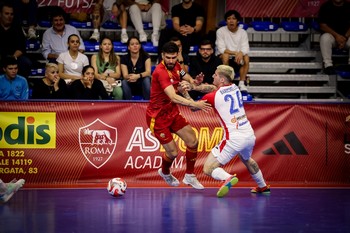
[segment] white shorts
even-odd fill
[[[224,165],[230,161],[239,153],[242,157],[244,160],[248,160],[251,156],[254,148],[256,138],[253,131],[249,132],[237,132],[234,137],[233,139],[227,140],[223,140],[211,150],[211,151],[220,164]]]

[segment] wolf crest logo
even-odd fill
[[[102,167],[109,160],[113,154],[117,143],[117,128],[110,126],[97,118],[97,119],[88,125],[83,127],[79,128],[79,142],[81,150],[83,154],[90,164],[98,169]]]

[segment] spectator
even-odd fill
[[[65,81],[59,77],[58,72],[58,68],[57,64],[53,63],[47,63],[45,67],[45,76],[37,82],[34,84],[32,94],[32,99],[65,99],[68,97],[67,86]]]
[[[81,74],[84,66],[89,65],[89,60],[87,56],[80,52],[79,53],[79,48],[81,41],[80,42],[80,37],[76,34],[71,34],[68,38],[68,51],[62,53],[58,56],[57,60],[59,72],[59,76],[63,79],[69,84],[72,80],[81,79]]]
[[[14,21],[20,26],[24,25],[23,24],[23,20],[24,20],[23,16],[26,16],[27,23],[28,29],[27,35],[26,35],[28,39],[37,39],[36,31],[37,21],[37,13],[38,5],[36,0],[15,0],[13,1],[14,7]]]
[[[17,74],[18,72],[18,62],[14,57],[8,56],[3,60],[3,68],[4,74],[0,75],[0,100],[27,100],[28,98],[28,85],[27,80],[23,77]]]
[[[186,72],[188,72],[189,68],[189,58],[188,54],[183,52],[183,48],[181,40],[177,37],[172,37],[169,41],[174,43],[178,46],[179,50],[177,60],[180,64],[181,68]]]
[[[240,78],[239,85],[238,85],[241,91],[247,92],[247,88],[245,84],[246,78],[249,68],[249,42],[247,32],[243,29],[239,27],[239,22],[241,19],[240,13],[234,10],[230,10],[225,13],[224,17],[226,21],[227,25],[222,27],[217,30],[216,35],[216,40],[217,54],[222,60],[223,64],[227,65],[231,65],[235,69],[235,73],[239,73]]]
[[[151,61],[150,57],[144,50],[138,38],[133,36],[134,37],[130,37],[127,43],[128,47],[128,53],[121,57],[121,68],[123,79],[122,83],[124,98],[126,100],[131,100],[133,95],[139,95],[139,93],[142,89],[142,95],[144,100],[149,100],[150,96],[151,70]]]
[[[8,183],[3,182],[0,178],[0,202],[5,203],[10,200],[15,193],[24,185],[25,181],[26,180],[22,179],[18,180],[14,179]]]
[[[214,55],[214,49],[212,44],[210,40],[202,40],[199,45],[199,50],[196,56],[191,59],[190,65],[190,69],[189,73],[192,77],[196,77],[198,83],[213,84],[213,76],[218,66],[222,64],[221,59]],[[197,99],[201,98],[204,94],[200,92],[196,91],[190,91],[189,93],[192,99]]]
[[[0,60],[1,60],[8,56],[12,56],[18,60],[18,73],[23,76],[27,78],[29,76],[32,63],[30,59],[25,56],[26,48],[26,43],[24,34],[21,27],[14,23],[13,18],[14,20],[14,8],[11,1],[6,1],[1,5],[0,14]]]
[[[173,26],[174,31],[175,29],[175,36],[179,37],[182,43],[184,53],[188,53],[191,45],[195,45],[199,43],[200,39],[200,33],[203,27],[205,17],[205,13],[203,7],[196,3],[191,0],[183,0],[181,3],[172,7],[171,11]]]
[[[67,45],[68,37],[73,34],[77,35],[79,37],[79,41],[83,41],[80,35],[78,30],[74,27],[68,24],[66,24],[65,20],[66,14],[62,8],[56,8],[52,13],[52,27],[49,28],[44,32],[42,40],[42,54],[44,58],[52,62],[56,62],[56,60],[60,54],[67,51]],[[84,52],[85,48],[84,44],[81,42],[79,48],[80,52]]]
[[[320,7],[318,18],[321,31],[322,29],[322,34],[320,37],[320,48],[323,60],[324,66],[324,72],[327,74],[335,74],[332,58],[332,48],[345,49],[345,48],[349,50],[350,44],[350,2],[343,0],[329,0]],[[349,55],[349,59],[348,63],[350,64],[350,52]]]
[[[104,87],[102,82],[99,80],[94,78],[95,72],[94,68],[90,65],[88,65],[83,67],[81,79],[73,81],[70,87],[69,86],[69,91],[72,99],[89,100],[105,100],[109,99],[109,97]]]
[[[160,29],[165,27],[165,21],[164,14],[160,5],[159,1],[135,0],[135,3],[129,7],[129,12],[130,18],[135,28],[139,35],[140,42],[147,42],[147,35],[144,30],[143,26],[143,22],[151,22],[153,27],[153,32],[151,38],[154,47],[158,47],[159,37],[160,33]]]
[[[100,31],[99,33],[100,28],[105,22],[109,21],[120,24],[122,29],[121,32],[121,42],[126,43],[128,39],[128,35],[126,30],[127,26],[127,13],[125,8],[124,1],[118,0],[97,0],[92,13],[92,19],[94,30],[93,34],[91,35],[90,40],[100,41]]]
[[[114,53],[114,47],[111,39],[105,36],[101,41],[98,54],[92,55],[91,60],[91,64],[95,70],[95,78],[102,82],[108,94],[115,100],[123,100],[123,93],[121,83],[121,76],[120,59],[118,55]]]

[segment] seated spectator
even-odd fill
[[[213,84],[213,76],[218,66],[222,64],[221,59],[214,55],[214,49],[212,44],[210,40],[203,40],[199,45],[199,50],[196,56],[191,59],[190,63],[190,67],[189,74],[196,79],[198,84],[202,83],[207,84]],[[189,93],[192,99],[198,99],[200,98],[205,94],[200,92],[194,91],[190,91]]]
[[[90,40],[100,41],[100,31],[99,33],[100,28],[105,22],[109,21],[120,24],[121,28],[122,28],[121,33],[121,42],[126,43],[128,39],[128,35],[126,30],[127,26],[127,13],[123,1],[119,0],[97,0],[92,13],[92,20],[94,31],[90,38]]]
[[[58,72],[58,68],[57,64],[53,63],[47,63],[45,67],[45,76],[37,82],[34,84],[32,92],[32,99],[64,99],[68,98],[67,86],[65,81],[59,77]]]
[[[0,201],[1,203],[5,203],[10,200],[15,193],[24,185],[25,181],[26,180],[22,179],[18,180],[14,179],[8,183],[2,182],[4,181],[0,179]]]
[[[183,48],[181,40],[177,37],[173,37],[169,40],[174,43],[178,46],[179,50],[177,58],[177,60],[180,64],[181,68],[186,72],[188,73],[189,67],[189,58],[188,54],[183,52]]]
[[[190,0],[183,0],[180,4],[174,5],[171,9],[171,14],[172,18],[173,28],[169,30],[162,31],[160,41],[159,40],[160,46],[169,40],[171,37],[176,36],[181,40],[183,48],[184,53],[189,54],[190,46],[199,44],[203,27],[205,16],[204,8],[197,3]]]
[[[14,16],[15,14],[14,20],[18,25],[22,27],[23,25],[23,20],[26,19],[27,21],[28,30],[26,35],[28,39],[37,39],[36,31],[37,21],[37,13],[38,5],[36,0],[15,0],[13,1],[14,7]]]
[[[26,41],[21,27],[13,22],[14,16],[14,9],[12,1],[5,1],[0,7],[0,60],[1,60],[8,56],[12,56],[18,60],[18,73],[23,76],[27,78],[29,76],[32,63],[30,59],[25,56],[26,48]]]
[[[58,56],[57,60],[60,78],[64,79],[68,85],[71,81],[73,81],[77,79],[81,79],[81,74],[84,66],[89,65],[89,60],[87,56],[79,51],[79,47],[81,43],[80,38],[79,36],[75,34],[71,34],[68,38],[68,51],[62,53]]]
[[[124,99],[127,100],[131,100],[133,95],[136,96],[140,94],[139,92],[142,91],[142,95],[144,100],[149,100],[150,96],[151,70],[151,61],[150,57],[144,50],[138,38],[136,37],[131,37],[128,41],[128,53],[121,57],[121,69],[123,78],[122,84]]]
[[[320,8],[318,18],[320,26],[322,33],[320,37],[320,48],[323,60],[324,66],[324,72],[327,74],[335,74],[332,58],[332,48],[345,49],[349,50],[350,46],[350,2],[343,0],[329,0],[324,3]],[[350,52],[349,54],[348,62],[350,65]]]
[[[98,54],[92,55],[91,60],[91,64],[95,70],[95,79],[101,80],[108,94],[115,100],[123,100],[123,92],[121,84],[121,78],[120,59],[118,55],[114,53],[114,48],[113,43],[111,39],[105,36],[101,41]]]
[[[90,65],[88,65],[83,67],[81,79],[73,81],[70,86],[69,89],[70,96],[72,99],[89,100],[105,100],[109,99],[109,97],[104,87],[102,82],[99,80],[94,78],[95,72],[94,68]]]
[[[29,93],[27,80],[23,77],[17,74],[18,72],[18,62],[14,57],[8,56],[2,61],[3,63],[3,68],[4,74],[0,75],[0,100],[27,100],[28,98],[28,93]]]
[[[227,25],[222,27],[217,30],[216,35],[216,39],[217,55],[221,58],[224,65],[231,65],[235,69],[235,73],[239,73],[240,78],[239,85],[238,85],[241,91],[247,91],[247,88],[245,84],[246,78],[249,68],[249,43],[248,36],[247,32],[243,29],[239,27],[239,22],[241,19],[240,13],[234,10],[230,10],[225,13],[225,18]]]
[[[49,28],[44,32],[42,40],[42,53],[43,57],[51,62],[56,62],[56,60],[60,54],[67,51],[67,45],[68,37],[73,34],[77,35],[79,37],[79,41],[81,42],[83,41],[80,35],[78,30],[74,27],[68,24],[66,24],[65,20],[66,14],[62,8],[56,8],[52,13],[52,27]],[[85,48],[84,43],[79,43],[79,48],[80,52],[84,52]]]
[[[152,23],[153,28],[153,32],[151,38],[154,47],[158,47],[159,36],[160,34],[160,29],[165,28],[165,21],[164,14],[160,5],[159,1],[135,0],[135,3],[129,7],[129,12],[130,18],[135,28],[139,35],[139,39],[141,43],[147,41],[147,35],[144,30],[143,26],[143,22]]]

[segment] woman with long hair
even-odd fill
[[[151,69],[151,61],[150,56],[146,53],[137,37],[133,36],[134,37],[130,37],[127,43],[128,49],[128,53],[121,57],[121,69],[123,77],[122,85],[123,89],[124,99],[127,100],[131,100],[132,96],[136,96],[141,94],[144,100],[150,100]]]
[[[114,51],[114,46],[112,41],[109,37],[104,37],[100,42],[98,54],[94,54],[91,58],[91,64],[95,70],[95,78],[101,80],[108,94],[115,100],[123,100],[123,92],[121,84],[121,78],[120,59],[118,55]]]
[[[66,82],[68,84],[75,80],[80,79],[81,79],[81,75],[83,67],[87,65],[89,65],[89,61],[88,57],[79,51],[79,47],[81,42],[79,36],[75,34],[71,34],[68,38],[68,51],[64,52],[60,54],[56,61],[57,61],[59,70],[59,74],[60,78],[64,79]]]
[[[94,69],[91,65],[83,66],[82,73],[79,79],[72,82],[69,89],[70,93],[72,99],[93,100],[106,100],[110,99],[101,81],[97,79],[94,78],[95,74],[95,70]]]

